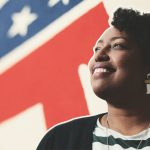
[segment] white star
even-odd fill
[[[55,6],[55,5],[61,1],[63,1],[61,2],[65,5],[68,5],[69,4],[69,0],[49,0],[48,5],[51,7]]]
[[[13,23],[8,32],[8,36],[11,37],[13,37],[17,35],[24,36],[26,35],[28,30],[28,26],[34,21],[36,20],[37,16],[35,13],[31,13],[30,7],[26,6],[20,11],[22,12],[14,13],[12,16]]]
[[[9,1],[7,0],[0,0],[0,9]]]

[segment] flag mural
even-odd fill
[[[0,141],[0,150],[27,150],[31,150],[35,149],[38,143],[48,128],[56,124],[75,117],[103,112],[107,110],[106,105],[103,101],[98,101],[96,96],[94,95],[90,86],[87,63],[92,55],[92,49],[98,37],[108,26],[108,18],[112,15],[112,10],[119,6],[125,6],[124,1],[120,1],[116,4],[114,1],[88,0],[31,0],[22,0],[18,1],[2,0],[0,2],[0,58]],[[145,11],[147,4],[142,6],[134,1],[132,1],[131,5]],[[129,7],[130,5],[125,4]]]

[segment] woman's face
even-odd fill
[[[144,80],[146,76],[145,73],[145,69],[144,65],[142,61],[141,52],[138,48],[137,44],[124,32],[121,32],[117,29],[113,27],[109,27],[98,40],[95,45],[94,48],[94,53],[90,61],[89,62],[89,66],[91,78],[91,81],[92,87],[96,95],[104,99],[113,99],[128,98],[132,96],[133,96],[134,99],[136,94],[137,95],[142,92],[145,93]]]

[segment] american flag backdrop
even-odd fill
[[[54,0],[0,0],[0,150],[32,150],[36,149],[38,143],[45,133],[48,128],[63,121],[76,117],[87,115],[91,115],[107,111],[107,107],[104,101],[100,100],[94,95],[90,85],[88,67],[87,65],[89,60],[93,53],[92,48],[100,35],[109,25],[108,22],[108,18],[112,16],[114,10],[118,7],[132,7],[145,12],[150,12],[150,4],[149,0],[132,0],[128,1],[124,0]]]

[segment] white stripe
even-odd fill
[[[61,31],[72,23],[87,12],[91,9],[93,8],[101,2],[103,1],[101,0],[85,0],[79,4],[66,13],[61,17],[52,23],[47,27],[31,38],[15,49],[7,55],[1,58],[0,63],[0,74],[4,73],[5,71],[27,56],[37,49],[38,47],[42,45],[46,42],[52,38]]]
[[[6,120],[0,124],[0,150],[35,150],[42,137],[43,137],[46,131],[46,123],[44,111],[42,103],[37,103],[31,107],[10,118],[11,119]],[[9,145],[8,143],[9,140]]]
[[[100,143],[98,142],[93,142],[92,145],[92,150],[99,150],[104,149],[108,149],[108,146]],[[116,144],[112,146],[109,146],[109,150],[136,150],[136,149],[132,147],[133,148],[129,148],[125,149],[119,145],[117,144]],[[143,150],[150,150],[150,146],[148,146],[143,148],[141,149]]]
[[[90,80],[90,73],[87,65],[85,64],[80,64],[78,68],[78,72],[81,83],[84,93],[88,108],[89,112],[91,115],[105,113],[103,112],[107,112],[107,105],[106,101],[103,100],[96,96],[93,91]]]
[[[137,135],[127,136],[123,135],[116,131],[109,129],[106,129],[106,127],[103,127],[100,123],[98,119],[97,121],[97,126],[94,131],[93,134],[97,136],[103,137],[107,137],[109,134],[109,136],[111,135],[115,138],[120,138],[126,140],[142,140],[140,139],[147,140],[149,137],[150,139],[150,128],[140,132],[141,133],[135,134]],[[106,131],[108,130],[108,132]],[[143,137],[144,135],[144,139]]]
[[[138,135],[130,136],[123,136],[122,134],[118,133],[115,131],[109,129],[108,131],[108,135],[107,134],[106,130],[104,131],[105,130],[101,130],[97,128],[96,128],[93,133],[95,135],[101,137],[106,137],[109,135],[109,136],[112,135],[116,140],[116,138],[120,138],[124,140],[141,140],[141,138],[142,138],[143,140],[148,140],[146,139],[150,138],[150,130],[149,128],[147,135],[146,133],[146,137],[145,135],[144,138],[143,139],[142,137],[144,136],[141,136],[144,134],[137,136]]]

